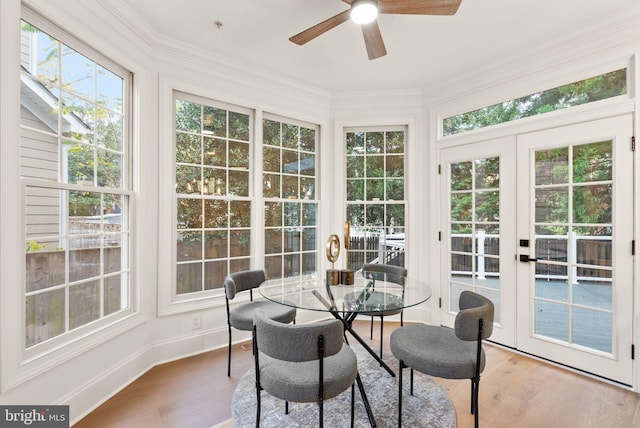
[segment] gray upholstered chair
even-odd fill
[[[390,339],[391,351],[399,361],[399,369],[398,426],[401,427],[402,405],[402,369],[408,366],[411,370],[411,393],[413,396],[413,369],[437,377],[452,379],[471,379],[471,412],[475,418],[475,427],[478,428],[478,399],[480,375],[485,366],[485,355],[481,342],[492,334],[494,317],[494,305],[488,298],[470,291],[463,291],[459,299],[459,311],[456,316],[454,329],[439,326],[421,325],[404,326],[394,331]]]
[[[362,271],[366,272],[370,275],[375,275],[376,272],[381,274],[374,277],[377,279],[385,279],[385,274],[389,274],[388,279],[391,282],[401,282],[401,278],[405,278],[407,275],[407,270],[405,267],[383,264],[363,264]],[[383,329],[384,317],[400,314],[401,327],[403,324],[403,309],[381,312],[363,313],[361,314],[371,316],[370,331],[370,340],[373,336],[373,321],[374,317],[380,317],[380,358],[383,358]]]
[[[319,426],[323,427],[323,400],[334,397],[351,387],[351,427],[354,423],[354,384],[357,374],[357,359],[355,353],[343,340],[344,331],[342,322],[338,320],[328,320],[309,324],[295,325],[283,324],[269,319],[262,310],[256,310],[254,321],[254,345],[257,403],[256,428],[260,421],[260,396],[262,390],[277,398],[285,400],[285,410],[288,415],[288,402],[316,402],[319,406]]]
[[[255,309],[262,309],[267,317],[283,323],[289,323],[295,320],[296,314],[296,307],[290,307],[266,300],[253,300],[253,290],[261,285],[267,279],[263,270],[248,270],[231,274],[226,277],[224,282],[228,327],[229,346],[228,347],[228,375],[230,377],[232,341],[232,333],[231,328],[233,327],[239,330],[248,331],[253,331],[253,317]],[[237,294],[249,290],[250,301],[231,307],[229,302],[235,298]]]

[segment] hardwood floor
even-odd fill
[[[598,427],[640,427],[640,395],[630,391],[553,366],[487,343],[487,364],[480,383],[480,426],[485,427],[551,428]],[[77,428],[120,427],[187,428],[210,427],[231,417],[230,401],[237,382],[242,375],[254,363],[249,343],[234,346],[231,379],[226,376],[227,352],[226,348],[158,366],[152,369],[76,424]],[[451,380],[437,379],[446,389],[454,404],[457,416],[457,428],[473,427],[473,417],[470,413],[470,382],[465,380]],[[354,325],[363,338],[368,338],[369,321],[357,321]],[[388,336],[399,324],[387,322],[385,326],[385,344],[388,351]],[[374,349],[378,349],[379,341],[374,339],[371,343]]]

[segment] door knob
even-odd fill
[[[535,258],[532,258],[528,255],[522,254],[520,255],[519,256],[519,260],[522,262],[536,262],[539,261]]]

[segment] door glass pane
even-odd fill
[[[500,240],[499,238],[500,234],[500,230],[499,225],[484,224],[484,247],[479,242],[479,249],[483,250],[485,254],[499,256],[499,251]]]
[[[594,185],[575,187],[573,191],[573,215],[575,223],[611,223],[612,219],[612,184],[604,184],[602,185]]]
[[[612,291],[611,286],[612,274],[612,270],[604,270],[584,268],[577,268],[577,279],[572,285],[572,299],[575,304],[583,306],[588,306],[599,309],[608,310],[612,310]]]
[[[574,308],[572,315],[572,340],[575,344],[610,353],[612,352],[611,334],[612,326],[612,316],[611,312],[605,312],[583,308]]]
[[[576,263],[612,267],[612,238],[611,233],[612,231],[610,227],[590,227],[582,226],[573,229],[576,237],[576,259]]]
[[[451,164],[451,182],[450,187],[452,191],[459,190],[470,190],[472,187],[472,162],[459,162]]]
[[[537,188],[535,191],[535,219],[536,223],[566,223],[568,220],[568,202],[569,188],[564,186],[560,188]]]
[[[458,311],[459,294],[466,289],[488,296],[499,309],[500,282],[500,157],[490,157],[457,162],[450,165],[450,180],[449,184],[450,194],[450,240],[451,246],[450,311]],[[500,310],[496,309],[494,317],[495,322],[500,322]]]
[[[566,342],[570,339],[566,326],[569,326],[569,306],[564,304],[554,303],[540,300],[536,300],[535,305],[535,313],[540,315],[535,317],[535,334],[545,336]]]
[[[544,185],[568,183],[568,148],[563,148],[553,149],[538,151],[535,154],[535,181],[536,185]]]
[[[494,222],[499,221],[499,191],[491,191],[489,192],[480,192],[476,193],[475,208],[475,220],[485,222]]]
[[[473,194],[469,192],[459,193],[451,194],[450,198],[451,200],[451,220],[456,221],[468,221],[472,219],[472,200]]]
[[[535,249],[536,259],[538,260],[537,267],[544,266],[546,261],[555,262],[567,262],[568,253],[567,238],[568,228],[565,226],[550,225],[546,226],[535,226]],[[540,274],[540,272],[535,273]]]
[[[547,279],[541,278],[536,280],[535,289],[535,297],[541,299],[552,300],[560,302],[569,302],[569,290],[567,281],[557,278],[561,275],[547,275]],[[544,313],[539,316],[544,318]]]
[[[573,180],[575,183],[596,181],[606,181],[612,179],[612,148],[610,140],[601,142],[576,146],[573,148]]]
[[[500,177],[499,170],[499,157],[492,157],[494,158],[480,159],[475,161],[475,176],[476,188],[483,189],[495,189],[499,188],[499,181]]]
[[[535,257],[538,261],[535,266],[535,333],[572,344],[589,347],[604,352],[612,352],[613,288],[612,271],[613,223],[612,141],[605,141],[536,152],[535,221]]]

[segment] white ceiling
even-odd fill
[[[361,31],[356,24],[348,21],[302,46],[295,45],[287,38],[347,9],[348,5],[340,0],[191,0],[169,1],[147,0],[102,0],[126,12],[122,17],[154,43],[187,44],[233,60],[254,69],[262,69],[329,91],[418,88],[435,89],[441,82],[498,64],[506,64],[529,55],[537,55],[563,41],[571,41],[588,34],[600,33],[611,24],[619,25],[635,18],[640,25],[640,0],[463,0],[456,16],[380,15],[378,21],[388,54],[376,60],[368,60]],[[216,28],[215,21],[223,23],[220,29]]]

